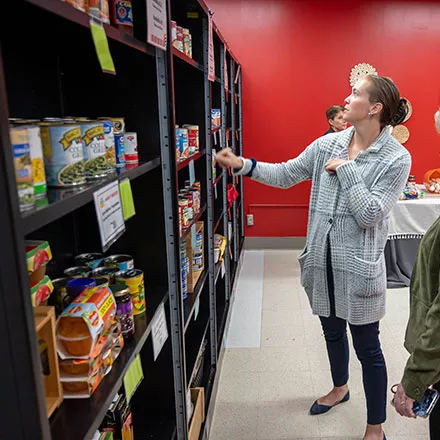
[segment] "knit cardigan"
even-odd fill
[[[252,169],[252,179],[270,186],[287,188],[306,180],[312,180],[306,246],[298,258],[301,269],[301,283],[307,294],[314,314],[325,317],[330,316],[330,304],[327,279],[327,243],[329,242],[334,281],[335,315],[357,326],[376,322],[384,316],[386,303],[386,273],[384,251],[387,239],[389,223],[388,216],[403,190],[406,184],[411,164],[411,157],[407,150],[384,129],[368,149],[360,152],[355,158],[338,167],[335,174],[331,175],[325,171],[325,163],[332,158],[348,159],[348,148],[355,129],[351,127],[345,131],[324,136],[313,142],[296,158],[283,163],[273,164],[257,162],[253,169],[253,162],[249,159],[243,159],[244,165],[241,169],[232,171],[236,175],[247,175]]]

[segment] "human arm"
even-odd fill
[[[319,146],[319,139],[310,145],[297,157],[286,162],[273,164],[261,162],[255,162],[255,166],[252,159],[247,159],[235,156],[229,149],[222,150],[216,154],[216,162],[221,166],[225,168],[230,166],[234,175],[248,175],[252,171],[251,175],[252,179],[270,186],[285,188],[290,187],[302,181],[312,179],[317,153]]]
[[[348,206],[352,214],[361,228],[370,228],[382,220],[388,215],[404,188],[408,178],[411,164],[411,159],[409,154],[403,154],[396,159],[376,183],[369,189],[362,178],[360,170],[355,161],[351,160],[344,163],[336,167],[336,174],[342,187],[348,199]]]

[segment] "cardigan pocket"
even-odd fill
[[[298,257],[298,261],[300,266],[301,272],[301,276],[300,280],[302,285],[306,291],[311,291],[313,288],[313,261],[310,250],[306,247]]]
[[[385,294],[386,290],[386,280],[385,271],[384,256],[382,255],[375,261],[370,261],[359,258],[355,256],[354,257],[352,266],[349,271],[349,282],[351,293],[360,297],[380,295]]]

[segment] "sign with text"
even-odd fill
[[[154,360],[155,361],[160,353],[168,337],[167,323],[164,308],[164,304],[161,304],[155,314],[152,324],[152,331],[151,329],[153,346]]]
[[[94,200],[96,213],[99,227],[102,246],[104,253],[125,231],[125,225],[122,208],[118,181],[115,181],[94,192]]]
[[[167,23],[166,0],[147,0],[147,42],[163,50],[166,50],[167,38]]]
[[[209,13],[208,16],[208,78],[209,80],[214,82],[215,80],[215,61],[214,54],[213,31],[213,18],[211,13]]]

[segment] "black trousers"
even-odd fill
[[[429,418],[429,422],[430,440],[440,440],[440,402],[439,400],[434,408]],[[433,386],[436,390],[440,391],[440,382]]]

